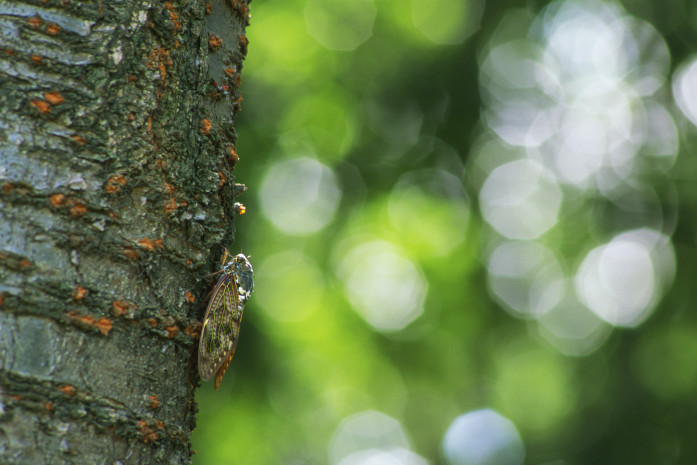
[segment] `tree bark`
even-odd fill
[[[234,116],[239,107],[239,77],[246,48],[247,3],[243,0],[149,2],[134,0],[121,1],[26,0],[0,2],[0,464],[109,464],[190,463],[190,433],[195,425],[194,391],[199,382],[195,360],[196,342],[209,285],[198,278],[217,269],[222,246],[230,247],[234,238],[234,197],[237,190],[231,171],[236,161]]]

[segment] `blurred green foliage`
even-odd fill
[[[648,318],[628,329],[593,317],[600,330],[573,356],[551,341],[540,315],[523,315],[506,307],[517,296],[530,297],[536,282],[505,281],[511,300],[501,297],[490,257],[503,240],[493,221],[484,222],[478,196],[486,178],[515,150],[496,138],[485,112],[495,112],[494,91],[481,79],[482,64],[497,42],[530,40],[536,24],[562,3],[470,0],[409,1],[257,0],[251,4],[250,47],[243,73],[243,110],[237,121],[239,161],[235,177],[250,188],[242,199],[249,211],[237,220],[237,248],[250,255],[255,268],[255,292],[247,305],[236,355],[218,392],[207,382],[197,393],[200,413],[193,439],[195,464],[511,463],[522,463],[515,453],[497,462],[475,461],[444,451],[444,436],[458,416],[488,408],[512,422],[525,448],[525,463],[575,464],[590,463],[696,463],[697,325],[694,301],[696,211],[694,127],[676,108],[670,97],[670,80],[696,42],[697,10],[689,2],[638,0],[609,4],[623,15],[651,23],[668,46],[671,62],[660,102],[670,110],[680,145],[667,168],[644,167],[641,176],[663,214],[658,231],[670,238],[677,266],[668,264],[664,288],[657,285]],[[655,222],[622,216],[616,197],[563,185],[563,205],[554,226],[535,239],[554,253],[567,278],[590,250],[626,230],[655,226]],[[396,425],[375,414],[376,430],[352,431],[358,413],[377,412],[395,420]],[[388,459],[351,453],[380,449],[412,451]],[[621,193],[643,205],[646,201],[629,188]],[[274,167],[291,160],[279,177],[269,178]],[[264,200],[268,184],[278,191]],[[625,288],[629,297],[642,289]],[[535,222],[534,211],[523,219]],[[290,215],[273,214],[273,207]],[[329,195],[338,186],[340,197]]]

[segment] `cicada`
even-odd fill
[[[212,292],[205,314],[200,337],[198,360],[199,374],[202,380],[208,380],[215,374],[214,388],[217,390],[226,371],[234,355],[239,337],[240,325],[245,305],[253,290],[253,268],[247,257],[241,253],[230,259],[227,249],[222,261],[221,275]]]

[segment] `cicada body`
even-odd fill
[[[226,250],[220,276],[212,292],[203,321],[199,346],[198,364],[200,377],[204,380],[208,380],[215,375],[214,388],[218,389],[225,373],[234,355],[239,337],[240,325],[245,305],[253,290],[253,267],[245,255],[241,253],[230,259]]]

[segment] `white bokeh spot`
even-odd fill
[[[285,161],[273,165],[264,176],[261,187],[260,196],[262,212],[273,223],[276,228],[289,235],[309,235],[319,231],[332,221],[336,213],[341,194],[337,178],[329,167],[312,158],[304,157]]]

